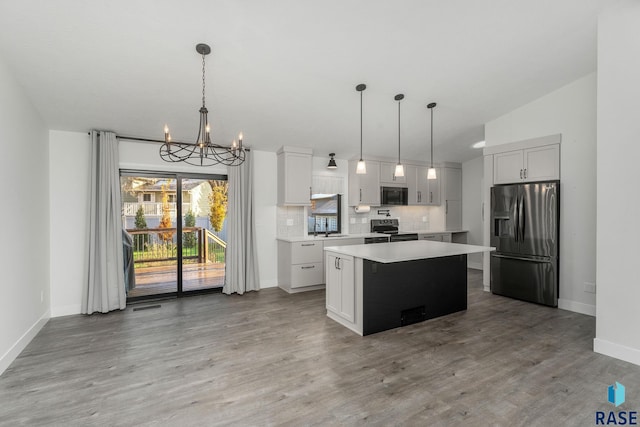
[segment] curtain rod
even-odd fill
[[[163,140],[153,139],[136,137],[122,136],[115,135],[117,139],[145,142],[159,143],[163,144],[166,142]],[[243,147],[245,151],[251,151],[251,149],[247,147]],[[100,134],[100,131],[97,131],[98,135]],[[89,135],[91,135],[91,132],[88,132]],[[173,141],[176,142],[178,141]]]

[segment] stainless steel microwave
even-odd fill
[[[381,187],[381,205],[408,205],[408,187]]]

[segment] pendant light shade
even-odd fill
[[[429,180],[433,180],[437,179],[436,169],[434,168],[433,161],[433,109],[438,105],[434,102],[429,104],[428,103],[427,107],[430,111],[431,119],[431,155],[431,163],[427,173],[427,179]]]
[[[330,153],[330,158],[329,162],[327,166],[328,169],[337,169],[337,165],[335,159],[334,160],[335,154],[336,153]]]
[[[363,139],[363,100],[362,102],[363,96],[363,92],[366,88],[366,84],[360,84],[356,86],[356,90],[360,93],[360,158],[357,164],[356,170],[356,174],[366,174],[366,165],[362,155]]]
[[[401,125],[401,120],[400,101],[404,98],[404,94],[399,94],[394,97],[394,100],[398,101],[398,162],[395,168],[394,177],[404,177],[404,168],[402,164],[400,159],[401,155],[400,149],[401,143],[400,133]]]

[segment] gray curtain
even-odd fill
[[[115,134],[111,132],[93,131],[91,135],[92,153],[91,168],[90,228],[88,233],[89,245],[89,271],[87,284],[83,292],[82,307],[81,312],[87,314],[98,312],[104,313],[126,307],[126,293],[124,281],[124,272],[119,170],[118,145]]]
[[[256,243],[253,198],[253,178],[252,157],[250,152],[247,152],[245,161],[242,165],[229,167],[228,178],[229,183],[228,194],[228,209],[227,213],[228,241],[226,252],[226,280],[222,291],[227,294],[235,293],[242,294],[247,291],[259,290],[259,280]]]

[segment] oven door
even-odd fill
[[[408,187],[381,187],[381,205],[408,205]]]

